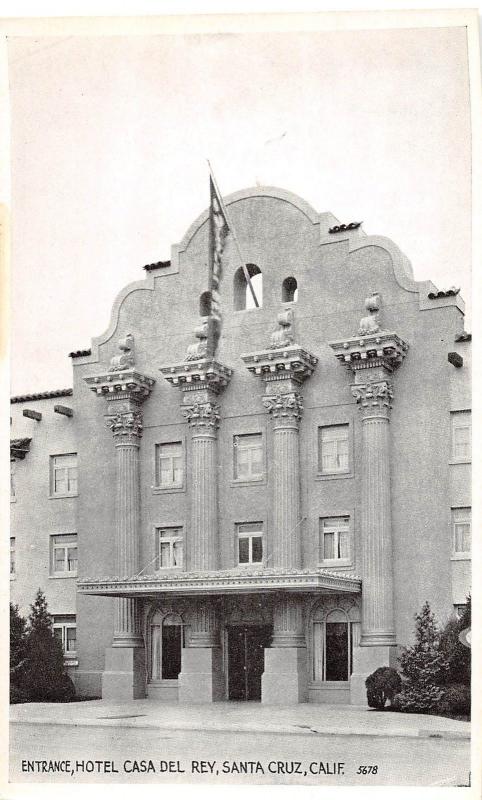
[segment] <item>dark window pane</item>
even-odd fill
[[[249,540],[246,536],[246,538],[239,538],[239,563],[242,564],[249,563]]]
[[[262,562],[263,555],[262,542],[262,537],[252,537],[252,559],[253,563],[258,563]]]
[[[348,624],[344,622],[331,623],[329,621],[326,625],[326,681],[344,681],[348,680]]]
[[[181,625],[164,625],[162,629],[162,679],[177,679],[181,669]]]

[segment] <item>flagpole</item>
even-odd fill
[[[231,231],[238,253],[240,261],[247,284],[249,286],[254,303],[256,308],[259,308],[259,303],[253,287],[247,267],[242,255],[241,249],[233,226],[226,207],[215,178],[213,172],[209,159],[206,159],[209,167],[210,175],[217,193],[222,209],[224,215],[230,231]]]

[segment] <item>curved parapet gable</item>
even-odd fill
[[[237,202],[254,197],[266,197],[280,200],[291,205],[301,212],[313,225],[319,225],[327,230],[331,226],[340,223],[331,213],[325,213],[319,214],[306,200],[291,192],[277,187],[265,186],[256,186],[235,192],[223,198],[225,206],[230,206]],[[172,246],[171,255],[171,261],[178,269],[180,253],[186,250],[196,233],[209,218],[209,208],[206,208],[191,225],[180,242]]]
[[[131,294],[137,291],[154,291],[154,284],[155,276],[151,273],[147,273],[145,279],[133,282],[124,287],[117,295],[112,306],[110,321],[108,327],[103,334],[92,338],[91,353],[89,356],[80,357],[76,359],[76,364],[86,364],[97,363],[99,360],[99,347],[107,342],[112,338],[116,331],[121,307],[125,299]]]

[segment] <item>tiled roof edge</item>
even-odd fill
[[[85,349],[81,350],[73,351],[69,353],[69,357],[74,358],[86,356],[90,356],[91,354],[91,349]]]
[[[156,269],[169,267],[171,264],[171,260],[166,260],[168,261],[160,261],[155,263],[149,264],[143,266],[143,269],[148,272],[152,271]]]
[[[10,399],[11,404],[32,401],[61,397],[72,396],[74,390],[70,388],[71,389],[66,389],[49,391],[33,394],[28,394],[16,396]]]

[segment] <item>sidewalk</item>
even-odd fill
[[[470,723],[437,716],[374,711],[363,706],[302,704],[289,706],[270,706],[254,702],[222,702],[198,705],[166,704],[143,698],[118,704],[103,700],[96,700],[65,704],[47,703],[16,704],[10,707],[10,721],[15,724],[54,724],[72,726],[130,727],[181,730],[258,732],[297,735],[332,735],[459,739],[470,739]]]

